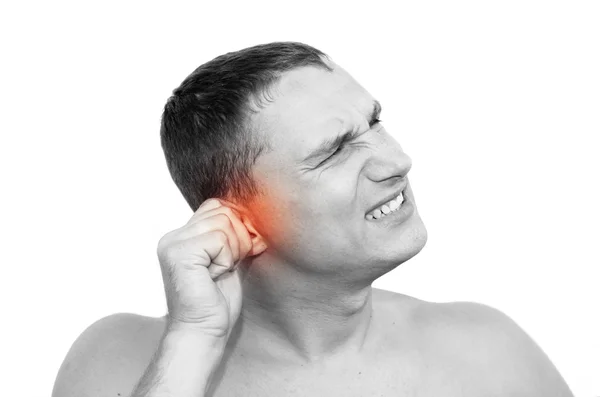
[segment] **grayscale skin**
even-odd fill
[[[206,201],[185,226],[168,233],[158,245],[170,314],[160,319],[128,314],[112,315],[93,324],[73,345],[58,375],[53,397],[76,396],[127,395],[143,380],[160,380],[167,386],[187,382],[202,389],[195,394],[218,397],[303,396],[573,396],[565,382],[543,351],[508,317],[494,308],[469,302],[435,303],[371,287],[372,282],[418,254],[428,239],[408,177],[413,161],[381,123],[375,123],[373,111],[376,99],[341,67],[332,62],[333,73],[307,66],[287,72],[269,89],[272,100],[257,108],[250,121],[254,130],[271,146],[257,160],[251,172],[264,194],[252,201],[237,204],[214,200]],[[401,193],[404,200],[399,209],[378,220],[369,216],[374,210]],[[311,156],[322,143],[348,131],[356,136],[340,147]],[[209,335],[205,344],[190,335]]]

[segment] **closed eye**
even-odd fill
[[[344,145],[341,145],[337,147],[337,148],[333,153],[321,162],[318,166],[320,166],[323,164],[324,164],[330,160],[342,151]]]
[[[342,151],[343,147],[343,145],[340,145],[328,158],[330,158],[336,155]]]
[[[345,147],[345,146],[344,142],[343,144],[339,145],[334,152],[320,163],[318,164],[316,168],[317,168],[328,162],[341,153]],[[382,122],[381,121],[381,120],[375,118],[371,120],[370,125],[371,128],[376,125]],[[356,144],[352,144],[353,147]]]
[[[341,152],[344,148],[344,143],[354,141],[358,136],[356,136],[351,138],[346,137],[342,142],[331,155],[330,155],[318,164],[315,168],[317,168],[321,166],[329,161]],[[379,117],[373,116],[370,121],[369,124],[370,129],[379,124],[383,121],[378,118]]]

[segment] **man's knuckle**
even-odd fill
[[[233,218],[235,215],[234,211],[229,207],[224,207],[222,210],[224,214],[230,218]]]
[[[193,223],[187,226],[185,231],[185,235],[189,237],[195,236],[199,236],[207,231],[207,223],[204,221],[198,221],[200,222]]]
[[[222,230],[216,230],[213,232],[215,238],[219,243],[224,244],[228,241],[228,237],[226,233]]]
[[[217,215],[217,216],[223,227],[228,227],[232,226],[231,218],[227,215],[229,214],[221,213]]]

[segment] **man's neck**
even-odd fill
[[[254,264],[245,273],[243,279],[243,306],[238,325],[240,341],[250,353],[271,361],[303,363],[309,365],[330,362],[360,356],[370,329],[372,312],[372,289],[369,281],[359,285],[340,284],[339,278],[331,280],[319,275],[299,273],[294,267],[262,264]]]

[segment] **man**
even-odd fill
[[[53,396],[343,396],[572,396],[566,384],[544,353],[513,321],[495,309],[472,303],[433,303],[371,287],[372,282],[420,252],[428,238],[407,177],[412,162],[379,120],[381,105],[341,67],[318,50],[299,43],[270,43],[223,55],[199,67],[176,89],[164,109],[161,132],[162,144],[171,176],[195,213],[187,224],[161,238],[158,249],[169,311],[165,317],[157,319],[121,313],[99,320],[83,333],[70,350],[58,374]]]

